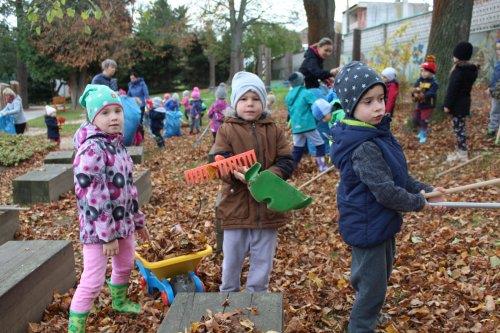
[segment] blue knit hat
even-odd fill
[[[325,116],[332,112],[332,105],[327,101],[325,99],[319,98],[312,105],[311,110],[312,108],[312,113],[314,117],[317,121],[321,121]]]
[[[360,98],[371,88],[375,85],[380,84],[383,88],[386,94],[386,87],[381,78],[374,69],[359,61],[353,61],[342,68],[338,75],[336,76],[335,81],[334,89],[346,114],[346,116],[351,118],[353,117],[353,113]]]

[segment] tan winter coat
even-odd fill
[[[215,155],[222,153],[235,155],[255,148],[258,162],[262,164],[262,170],[268,169],[282,178],[288,178],[293,170],[293,161],[291,155],[291,146],[287,139],[283,130],[279,128],[270,116],[266,115],[254,122],[249,122],[240,118],[226,117],[218,132],[210,154]],[[226,177],[224,183],[220,204],[216,209],[216,216],[222,223],[222,229],[245,228],[277,228],[284,225],[286,220],[286,215],[268,210],[265,203],[257,203],[250,194],[248,186],[232,177]]]

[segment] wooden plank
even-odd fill
[[[171,305],[165,318],[156,332],[165,333],[173,333],[184,332],[184,328],[180,326],[182,326],[184,322],[184,317],[189,316],[189,313],[193,306],[194,298],[195,293],[178,293],[175,298],[173,304]]]
[[[213,313],[233,311],[238,308],[243,309],[245,313],[255,324],[258,329],[264,332],[271,330],[279,332],[283,332],[283,301],[282,294],[278,293],[257,293],[235,292],[229,293],[226,292],[222,293],[179,293],[176,297],[174,303],[170,308],[164,320],[160,326],[157,332],[162,333],[173,333],[184,332],[192,323],[200,320],[202,316],[206,314],[209,308]],[[256,307],[258,311],[258,315],[252,315],[248,308]],[[222,305],[227,296],[229,300],[229,305],[223,307]]]
[[[71,164],[47,164],[42,169],[31,171],[13,180],[13,201],[17,204],[29,204],[41,202],[50,202],[57,201],[61,195],[69,191],[74,188],[73,177],[73,170]]]
[[[19,226],[19,211],[15,210],[11,210],[7,211],[0,211],[0,246],[4,243],[13,239],[14,235],[17,230]]]
[[[142,164],[144,160],[144,150],[143,146],[130,146],[126,148],[128,153],[131,157],[134,164]]]
[[[224,308],[222,305],[224,301],[229,294],[228,292],[212,293],[208,292],[206,293],[195,293],[194,298],[193,306],[191,311],[189,312],[189,316],[185,316],[182,324],[184,328],[190,327],[191,323],[196,322],[200,320],[202,315],[206,315],[208,308],[214,313],[223,312]]]
[[[252,293],[252,299],[251,306],[258,308],[258,315],[249,314],[249,318],[255,323],[257,328],[265,332],[269,330],[273,331],[282,332],[283,330],[283,298],[281,293],[274,293],[261,292],[257,293]]]
[[[239,308],[244,309],[245,309],[251,306],[252,297],[252,293],[240,292],[230,292],[228,295],[228,300],[229,304],[228,305],[224,307],[223,311],[224,313],[233,311]]]
[[[140,206],[144,205],[144,204],[148,203],[152,195],[151,171],[147,170],[143,170],[135,173],[134,176],[134,184],[136,185],[138,193],[138,201]]]
[[[32,241],[9,241],[0,247],[0,314],[0,327],[4,328],[8,327],[10,332],[26,332],[28,323],[40,321],[47,306],[52,301],[53,291],[64,292],[75,285],[74,252],[70,241],[36,240]]]
[[[55,151],[51,152],[45,157],[44,162],[46,164],[72,164],[74,159],[75,151],[73,150],[63,150],[59,151]]]

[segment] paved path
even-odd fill
[[[44,116],[45,112],[45,107],[43,106],[30,106],[30,108],[26,110],[24,110],[26,118],[28,121],[36,118]]]

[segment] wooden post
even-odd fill
[[[342,48],[342,35],[339,33],[335,33],[333,43],[334,43],[333,48],[333,67],[339,67],[340,63],[340,59]]]
[[[293,56],[291,52],[287,52],[285,55],[285,69],[281,79],[285,79],[290,75],[293,73]]]
[[[360,61],[361,59],[361,30],[356,28],[357,29],[353,29],[353,41],[352,60],[355,61]]]
[[[266,87],[269,91],[271,84],[271,79],[272,71],[271,65],[272,61],[271,56],[271,50],[269,47],[265,47],[264,67],[264,82],[266,86]]]

